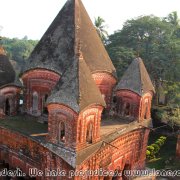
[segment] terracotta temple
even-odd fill
[[[81,1],[82,0],[68,0],[57,16],[47,30],[31,54],[23,71],[21,78],[23,87],[17,78],[8,58],[1,46],[0,52],[0,115],[4,122],[9,115],[16,115],[18,111],[19,96],[22,89],[24,100],[23,105],[25,121],[30,124],[27,131],[22,129],[8,128],[0,124],[0,160],[5,163],[11,168],[18,167],[29,176],[29,168],[36,168],[44,172],[44,169],[65,171],[65,175],[53,177],[43,175],[35,177],[38,179],[84,179],[78,172],[80,171],[85,172],[89,170],[95,171],[102,169],[108,172],[111,171],[115,174],[107,175],[104,174],[87,176],[85,179],[99,180],[116,179],[129,179],[123,175],[116,175],[116,172],[123,172],[124,170],[145,169],[146,150],[151,123],[151,103],[153,95],[155,91],[147,71],[141,58],[134,59],[125,73],[122,78],[118,80],[115,67],[113,65]],[[39,127],[38,122],[42,117],[47,128],[42,134],[39,128],[39,133],[34,134],[29,132],[32,127]],[[10,121],[16,121],[24,116],[18,115],[16,119]],[[68,173],[76,171],[76,176]]]

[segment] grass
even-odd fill
[[[147,162],[146,166],[150,168],[154,168],[158,170],[163,169],[169,169],[176,170],[180,169],[180,162],[175,158],[176,148],[177,138],[173,136],[168,136],[170,137],[167,137],[165,144],[161,147],[160,151],[156,158]],[[163,135],[155,133],[150,133],[149,141],[149,145],[153,143],[161,136]]]
[[[22,116],[8,117],[5,119],[0,119],[0,126],[3,127],[17,131],[26,135],[29,135],[39,133],[46,133],[48,130],[48,125],[46,124],[42,124],[38,122],[37,123],[37,118],[25,115],[20,115]]]

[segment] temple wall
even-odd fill
[[[149,130],[144,128],[136,130],[135,130],[121,136],[114,141],[110,143],[106,143],[95,153],[87,160],[82,163],[82,164],[78,166],[77,170],[79,171],[92,170],[94,171],[101,168],[107,171],[108,172],[117,170],[122,173],[122,171],[126,169],[129,170],[140,169],[144,169],[145,167],[146,151],[148,140]],[[91,176],[93,177],[88,177],[87,179],[97,180],[105,178],[102,176],[101,178],[96,176]],[[106,177],[108,180],[112,179],[112,177]],[[119,176],[119,179],[121,180],[123,176]],[[76,177],[77,180],[80,177]]]
[[[0,127],[0,161],[4,161],[9,164],[9,168],[11,169],[19,167],[26,175],[29,175],[30,168],[36,168],[44,173],[42,174],[44,175],[36,176],[36,180],[50,180],[55,178],[53,177],[43,176],[45,175],[45,171],[52,170],[57,170],[66,172],[67,175],[63,177],[56,177],[57,180],[66,179],[64,180],[68,179],[69,174],[68,174],[70,170],[74,169],[69,165],[62,159],[60,157],[53,153],[43,146],[38,142],[31,139],[16,132],[11,131]]]
[[[45,102],[48,96],[50,95],[51,91],[57,83],[59,81],[60,77],[58,74],[52,71],[45,70],[41,69],[34,69],[36,70],[31,70],[25,73],[22,77],[23,82],[25,87],[24,92],[24,96],[25,100],[24,105],[25,103],[25,109],[27,113],[33,115],[38,116],[42,114],[43,113],[43,109],[45,105]]]
[[[5,86],[4,88],[0,89],[0,95],[3,96],[3,102],[1,102],[0,111],[0,117],[5,117],[5,115],[16,115],[18,110],[19,101],[19,97],[21,89],[19,87],[13,86]]]
[[[48,136],[48,140],[56,144],[60,144],[66,147],[66,148],[70,148],[78,150],[80,150],[88,145],[92,144],[100,140],[100,132],[101,114],[103,109],[102,107],[97,105],[95,106],[87,107],[89,108],[83,110],[80,114],[78,114],[71,109],[64,105],[56,104],[49,104],[48,107],[49,114],[48,123],[48,130],[49,134]],[[62,124],[63,126],[64,129],[62,129]]]
[[[140,110],[140,118],[141,120],[146,119],[150,119],[151,117],[151,111],[152,97],[153,96],[151,92],[147,92],[149,93],[145,93],[142,97],[141,99]]]
[[[62,145],[68,148],[76,149],[76,132],[77,124],[76,126],[78,115],[74,111],[66,106],[58,104],[49,104],[48,107],[49,116],[48,119],[48,140],[53,143]],[[64,131],[61,135],[61,130],[63,131]],[[63,128],[65,129],[63,130],[62,128]]]
[[[141,97],[137,94],[131,91],[127,90],[120,90],[116,92],[115,113],[115,115],[117,115],[121,117],[130,117],[134,119],[138,119],[139,117],[140,105],[140,101]]]
[[[100,140],[100,132],[101,116],[103,108],[104,107],[100,106],[96,105],[97,106],[91,106],[84,110],[79,114],[77,126],[77,149],[80,150],[88,145],[95,143]]]
[[[111,74],[103,72],[98,72],[100,73],[94,73],[92,76],[102,95],[106,103],[106,109],[108,113],[111,107],[112,95],[112,93],[113,89],[117,81]]]
[[[142,96],[140,96],[137,94],[131,91],[127,90],[118,90],[116,93],[115,111],[115,115],[117,115],[123,117],[127,117],[141,121],[144,119],[150,119],[151,117],[151,108],[152,98],[153,94],[150,92],[146,93]]]

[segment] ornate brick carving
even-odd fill
[[[76,112],[75,112],[71,109],[63,105],[57,104],[51,104],[49,105],[48,106],[49,115],[48,122],[48,140],[52,142],[53,143],[59,144],[70,148],[75,148],[76,144],[76,124],[77,118],[78,116]],[[61,137],[62,133],[61,135],[61,123],[64,123],[64,137]],[[65,139],[62,139],[63,138]]]
[[[27,112],[28,113],[34,115],[41,115],[43,112],[43,108],[45,108],[45,101],[52,90],[60,78],[60,76],[56,73],[52,71],[41,69],[34,69],[36,70],[31,70],[25,73],[22,77],[22,79],[24,83],[25,89],[24,88],[25,100],[25,108]]]
[[[150,119],[151,117],[150,111],[151,109],[152,93],[150,93],[150,92],[143,95],[142,97],[135,93],[131,91],[127,90],[120,90],[116,92],[116,101],[114,107],[114,114],[119,116],[132,118],[140,121],[144,119]]]
[[[44,172],[46,168],[47,169],[51,170],[53,169],[57,170],[58,168],[67,172],[74,169],[58,156],[54,154],[46,148],[41,145],[40,143],[33,140],[28,137],[22,135],[18,133],[12,132],[10,130],[4,129],[0,127],[0,160],[4,160],[7,164],[8,163],[11,168],[14,168],[19,167],[25,173],[29,174],[29,168],[38,168],[36,169],[41,170]],[[41,176],[43,177],[38,177],[42,180],[46,179],[48,177]],[[64,177],[65,179],[68,177]]]
[[[88,144],[87,139],[87,133],[90,129],[91,127],[90,138],[89,143],[93,143],[98,141],[100,138],[100,125],[102,109],[104,109],[100,106],[93,106],[86,109],[78,115],[78,114],[71,109],[63,105],[57,104],[51,104],[49,105],[48,106],[49,115],[48,126],[48,140],[54,143],[58,144],[63,145],[67,147],[80,150]],[[61,133],[60,124],[63,122],[65,126],[65,133],[64,140],[60,140]]]
[[[113,89],[117,81],[115,77],[114,78],[111,74],[104,72],[96,72],[98,73],[94,73],[92,76],[102,95],[105,100],[107,107],[106,106],[107,111],[109,111],[111,106],[112,94]]]
[[[148,138],[149,130],[144,128],[143,128],[128,133],[121,136],[117,139],[114,141],[110,143],[104,143],[98,151],[96,152],[79,167],[79,169],[83,169],[84,166],[88,166],[87,169],[95,170],[101,168],[108,170],[111,170],[116,171],[114,170],[119,169],[122,171],[127,165],[129,169],[143,169],[144,167],[145,158],[146,154],[146,149]]]
[[[103,108],[100,106],[93,106],[86,109],[82,112],[79,115],[77,126],[77,149],[79,150],[86,146],[89,142],[89,144],[97,142],[100,138],[100,127],[101,115]]]
[[[19,106],[18,108],[19,102],[19,96],[21,89],[19,87],[13,86],[7,86],[1,89],[0,90],[0,95],[4,97],[4,101],[0,103],[2,103],[4,104],[1,104],[0,111],[0,117],[5,117],[6,113],[8,115],[15,115],[17,113]]]

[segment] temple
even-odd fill
[[[151,125],[151,102],[155,91],[142,59],[139,57],[133,60],[129,67],[120,80],[118,80],[115,69],[97,33],[95,28],[88,15],[81,1],[82,0],[68,0],[62,9],[47,30],[31,54],[28,60],[21,77],[23,83],[24,109],[25,116],[28,117],[25,121],[31,125],[27,129],[9,128],[0,123],[0,160],[8,164],[10,168],[20,167],[28,176],[28,169],[33,167],[43,171],[46,169],[54,170],[58,169],[66,172],[63,179],[82,179],[80,174],[73,175],[68,172],[77,172],[90,170],[94,171],[102,169],[113,174],[104,175],[103,174],[88,176],[85,178],[94,180],[99,179],[129,179],[121,173],[116,174],[125,170],[145,169],[146,151],[149,133]],[[6,118],[10,115],[16,115],[18,108],[18,98],[22,87],[17,82],[14,71],[8,59],[3,50],[0,50],[0,117]],[[39,125],[38,120],[45,116],[44,124]],[[44,174],[40,177],[36,177],[36,179],[48,179]],[[23,116],[17,116],[16,121],[21,123],[23,121],[17,120]],[[56,176],[56,180],[63,178]],[[41,131],[41,126],[43,126],[43,131]]]
[[[19,97],[21,89],[21,85],[22,86],[20,82],[16,77],[15,72],[3,47],[1,45],[0,48],[0,118],[6,117],[4,116],[7,115],[14,115],[18,112]]]

